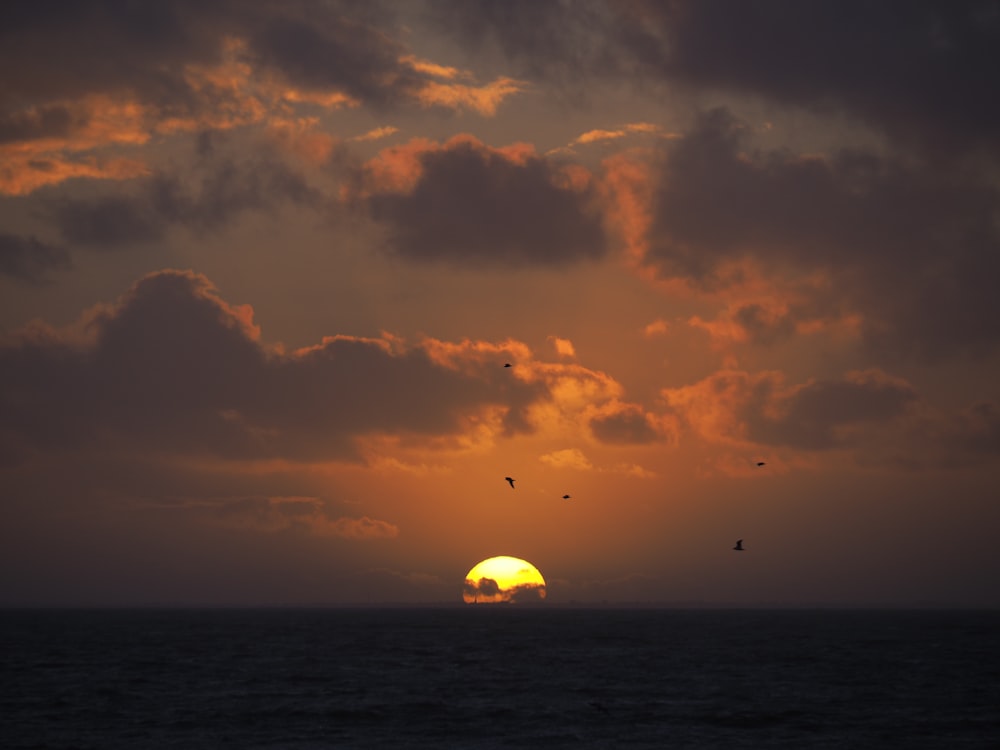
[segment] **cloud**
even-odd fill
[[[359,141],[373,141],[388,137],[398,132],[399,129],[393,126],[383,126],[370,130],[363,134],[354,137],[350,140]]]
[[[570,468],[578,470],[590,470],[594,468],[592,462],[578,449],[572,448],[570,449],[562,449],[540,456],[541,461],[555,468]]]
[[[826,334],[843,339],[860,339],[863,320],[859,314],[843,314],[834,300],[830,300],[831,290],[819,288],[807,283],[798,285],[800,289],[776,289],[768,296],[756,296],[728,304],[714,319],[704,319],[697,315],[691,317],[686,323],[693,328],[704,330],[717,348],[724,349],[743,343],[766,346],[789,340],[795,336]]]
[[[670,405],[696,433],[708,441],[733,445],[781,446],[803,451],[820,451],[857,446],[863,437],[863,430],[903,417],[918,399],[915,389],[907,382],[876,370],[849,372],[841,380],[819,379],[788,386],[779,372],[762,372],[755,374],[737,370],[723,370],[693,385],[663,390],[663,396]]]
[[[790,8],[780,2],[747,4],[732,0],[691,1],[664,5],[644,4],[633,31],[644,39],[634,47],[643,50],[647,67],[667,79],[698,87],[757,94],[778,102],[803,106],[825,114],[832,109],[844,111],[893,137],[929,150],[986,148],[996,154],[996,133],[1000,126],[1000,107],[992,93],[996,83],[992,71],[1000,65],[1000,20],[994,3],[978,2],[945,5],[923,2],[873,7],[865,3],[830,0]]]
[[[990,351],[1000,338],[1000,309],[986,279],[1000,269],[1000,233],[991,218],[998,191],[984,183],[957,180],[935,168],[918,166],[858,150],[842,150],[826,156],[805,156],[776,151],[749,151],[747,127],[724,109],[705,113],[692,131],[665,150],[659,164],[634,179],[647,181],[645,192],[618,190],[623,201],[640,204],[619,214],[635,216],[631,253],[639,267],[658,279],[683,282],[706,293],[741,287],[749,278],[769,278],[787,286],[822,277],[825,293],[784,317],[752,301],[734,313],[740,328],[761,340],[781,335],[811,320],[856,319],[870,352],[932,358]]]
[[[350,196],[367,208],[374,219],[386,228],[388,247],[399,256],[418,261],[439,261],[466,267],[492,267],[555,266],[603,256],[607,250],[606,237],[596,204],[597,190],[588,172],[560,167],[534,154],[530,147],[491,148],[469,136],[458,136],[441,145],[417,140],[405,147],[387,150],[366,165]]]
[[[557,148],[548,153],[574,153],[574,147],[576,146],[617,141],[631,135],[654,135],[664,138],[671,139],[680,137],[675,133],[664,132],[660,126],[650,123],[638,122],[640,123],[629,123],[612,130],[602,129],[595,129],[583,133],[571,141],[566,146]]]
[[[671,417],[658,417],[648,413],[638,404],[629,404],[613,401],[603,406],[590,420],[589,425],[592,435],[600,442],[610,444],[643,444],[675,438],[676,427],[673,423]]]
[[[576,354],[574,346],[570,340],[554,336],[549,336],[548,338],[552,343],[558,356],[568,358],[575,358]]]
[[[665,320],[661,318],[648,324],[644,327],[642,332],[644,337],[648,338],[652,338],[666,335],[670,329],[670,324]]]
[[[0,403],[1,443],[14,453],[7,461],[57,449],[126,451],[154,450],[170,455],[215,456],[232,459],[359,460],[357,438],[384,433],[433,437],[460,435],[468,426],[466,419],[483,411],[520,412],[548,394],[534,385],[503,377],[503,370],[473,371],[439,365],[422,345],[407,347],[392,338],[329,337],[320,344],[284,354],[261,345],[251,307],[228,305],[205,277],[190,272],[164,271],[142,278],[117,304],[95,308],[81,326],[87,338],[74,338],[70,332],[21,333],[0,346],[0,391],[9,396]],[[523,418],[511,418],[504,427],[512,431],[532,429]]]
[[[45,279],[49,271],[70,266],[69,255],[65,248],[44,242],[33,236],[23,237],[0,232],[0,274],[24,282],[39,283]]]
[[[399,535],[399,528],[392,523],[363,516],[359,518],[351,518],[345,517],[330,519],[324,519],[318,522],[313,522],[311,529],[312,533],[321,536],[330,536],[358,540],[365,540],[394,538]]]
[[[72,245],[111,248],[158,240],[173,226],[182,226],[199,232],[218,228],[242,213],[251,210],[272,210],[283,202],[319,208],[323,203],[322,192],[280,159],[263,151],[239,160],[222,157],[210,160],[193,179],[184,179],[179,175],[160,172],[132,185],[128,191],[84,198],[65,196],[50,198],[43,203],[64,241]]]
[[[74,4],[43,3],[41,8],[4,11],[0,34],[0,67],[8,71],[0,97],[0,193],[20,195],[75,177],[126,180],[147,170],[139,161],[103,153],[110,148],[136,146],[173,135],[262,124],[267,127],[308,109],[366,105],[380,110],[434,107],[493,116],[502,102],[523,89],[525,84],[505,76],[478,85],[469,74],[449,74],[450,68],[414,58],[386,29],[397,30],[388,7],[342,2],[241,3],[225,0],[171,2],[170,7],[139,9],[119,0],[85,0]]]
[[[543,600],[546,595],[546,587],[541,584],[522,584],[505,589],[500,587],[497,581],[490,578],[484,577],[477,580],[466,579],[463,585],[463,599],[468,603],[535,602]]]
[[[771,103],[807,109],[821,114],[844,113],[905,144],[929,153],[983,151],[997,155],[996,131],[1000,130],[1000,105],[996,102],[993,70],[1000,66],[1000,23],[994,2],[986,1],[951,4],[920,2],[883,5],[873,9],[868,3],[824,0],[790,8],[781,2],[744,3],[737,0],[679,0],[668,3],[557,2],[545,3],[517,0],[500,5],[456,1],[435,3],[430,18],[473,54],[500,54],[525,73],[561,89],[597,80],[648,87],[654,81],[678,88],[762,97]]]
[[[238,530],[272,534],[281,532],[292,531],[319,537],[334,537],[357,540],[391,539],[399,535],[399,529],[394,524],[364,516],[359,518],[331,515],[324,502],[315,497],[274,496],[270,497],[253,497],[198,500],[188,507],[207,519],[209,523]],[[171,497],[164,503],[164,507],[184,508],[185,502]]]

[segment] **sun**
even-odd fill
[[[499,603],[532,601],[536,602],[544,599],[546,595],[546,583],[538,569],[530,563],[522,559],[508,556],[497,556],[481,561],[470,570],[466,577],[463,588],[463,600],[467,603]]]

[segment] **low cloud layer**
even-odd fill
[[[77,341],[55,332],[27,331],[0,349],[3,377],[2,423],[6,457],[61,445],[83,447],[106,443],[186,454],[204,453],[236,458],[355,459],[354,437],[379,432],[409,432],[431,436],[462,431],[462,416],[490,406],[502,406],[514,416],[543,394],[536,386],[508,380],[499,388],[500,365],[470,373],[436,363],[421,346],[406,349],[391,340],[335,336],[316,346],[285,354],[262,347],[249,306],[235,307],[223,301],[208,280],[191,272],[157,272],[137,283],[118,304],[96,309],[84,325],[85,337]],[[512,430],[523,429],[524,419],[513,417],[507,422]]]

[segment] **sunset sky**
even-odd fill
[[[532,562],[546,579],[548,602],[1000,606],[1000,2],[860,2],[429,0],[425,2],[35,0],[4,5],[0,28],[0,605],[460,603],[465,575],[481,559],[506,554]]]

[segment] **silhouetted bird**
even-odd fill
[[[744,551],[743,545],[743,541],[741,538],[739,541],[738,539],[733,549],[733,550],[740,551]]]
[[[756,466],[761,467],[766,465],[765,462],[761,461],[757,461],[759,462],[756,462]]]
[[[512,488],[514,488],[514,484],[515,480],[509,476],[504,479],[509,483]]]
[[[564,499],[569,499],[572,497],[568,494],[565,494],[561,497]]]
[[[512,367],[511,363],[505,363],[503,366],[506,368]]]

